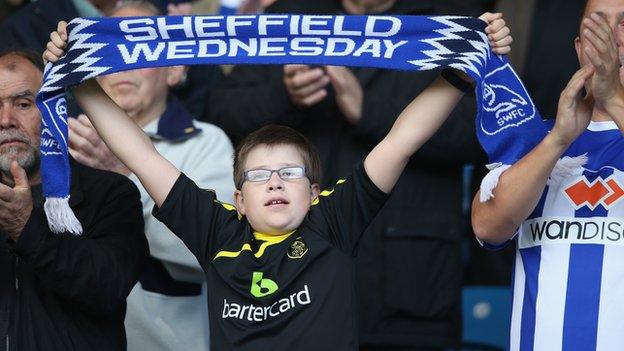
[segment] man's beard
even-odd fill
[[[24,145],[18,145],[0,148],[0,172],[11,180],[12,178],[10,168],[13,160],[16,160],[19,165],[26,171],[27,175],[33,175],[38,169],[40,156],[38,148],[32,146],[31,140],[27,138],[24,134],[16,130],[4,130],[0,132],[0,144],[6,140],[20,141],[24,143]]]

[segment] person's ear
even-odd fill
[[[320,191],[320,187],[318,183],[313,183],[315,184],[311,184],[310,189],[311,198],[311,202],[312,202],[317,198],[318,198]]]
[[[242,191],[237,189],[234,193],[234,197],[237,210],[239,214],[244,216],[245,214],[244,198],[243,197]]]
[[[577,58],[580,66],[581,63],[581,54],[582,56],[581,47],[581,43],[580,38],[578,35],[574,40],[574,44],[577,55]]]
[[[174,87],[182,83],[186,74],[187,70],[187,66],[169,66],[171,67],[167,67],[167,85],[170,87]]]

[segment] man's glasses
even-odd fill
[[[245,181],[256,182],[265,182],[269,180],[275,171],[281,179],[286,181],[289,180],[293,180],[302,178],[306,176],[305,172],[305,168],[301,166],[290,166],[275,170],[261,169],[257,169],[251,170],[244,172]]]

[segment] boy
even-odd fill
[[[97,83],[91,80],[74,89],[76,98],[107,145],[139,179],[155,202],[154,215],[178,235],[195,255],[206,273],[210,288],[211,343],[214,350],[354,350],[358,348],[353,279],[353,258],[360,235],[384,203],[411,155],[439,128],[463,94],[440,77],[404,110],[389,133],[354,170],[348,179],[338,181],[334,188],[320,192],[318,184],[320,171],[318,156],[305,138],[287,127],[268,126],[249,135],[236,150],[234,165],[236,207],[218,202],[213,192],[200,189],[154,150],[151,142],[103,92]],[[481,17],[489,23],[488,29],[496,54],[509,53],[509,46],[496,47],[496,42],[503,42],[509,32],[499,14],[486,14]],[[63,53],[67,38],[66,24],[61,21],[43,57],[55,63]]]

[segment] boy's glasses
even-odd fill
[[[299,179],[306,176],[305,172],[305,168],[301,166],[290,166],[275,170],[261,169],[257,169],[251,170],[244,172],[245,181],[256,182],[265,182],[269,180],[275,171],[281,179],[286,181],[289,180]]]

